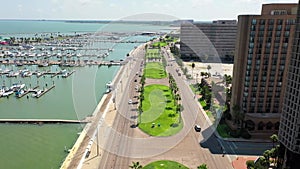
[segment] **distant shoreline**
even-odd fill
[[[53,20],[51,19],[0,19],[0,21],[33,21],[50,22],[59,22],[76,23],[105,23],[103,24],[112,23],[118,23],[135,24],[144,24],[161,25],[166,25],[171,24],[174,22],[172,21],[141,21],[123,20],[79,20],[57,19],[58,20],[54,19]]]

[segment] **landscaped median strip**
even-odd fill
[[[140,118],[139,128],[146,133],[153,136],[167,136],[174,135],[182,129],[183,125],[180,119],[179,113],[176,112],[176,106],[175,102],[174,97],[169,87],[163,85],[156,84],[152,85],[149,85],[144,88],[144,98],[142,105],[143,112]]]

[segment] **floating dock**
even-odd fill
[[[68,72],[65,74],[61,76],[64,78],[66,78],[72,75],[75,71],[74,69],[72,72]]]
[[[21,98],[31,92],[35,92],[36,90],[39,86],[37,86],[31,89],[25,90],[24,89],[24,93],[20,95],[17,96],[17,98]]]
[[[48,92],[56,86],[54,85],[51,86],[51,87],[45,90],[36,96],[36,98],[39,98]]]

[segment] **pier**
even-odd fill
[[[21,98],[31,92],[35,92],[36,90],[39,86],[37,86],[31,89],[25,90],[23,94],[18,95],[17,98]]]
[[[38,94],[34,97],[39,98],[48,92],[56,86],[54,85],[51,86],[51,87],[43,91],[39,94]]]
[[[78,67],[86,65],[96,65],[100,66],[104,65],[109,66],[120,66],[125,64],[127,62],[125,61],[102,61],[86,60],[79,62],[75,63],[73,62],[69,62],[57,61],[51,60],[46,62],[41,60],[35,61],[22,61],[22,63],[13,61],[14,60],[0,60],[0,64],[9,65],[15,65],[19,64],[26,65],[37,65],[42,67],[46,67],[54,65],[56,65],[64,67]],[[0,72],[0,74],[7,74],[10,72]],[[43,66],[43,62],[45,62],[44,64]],[[41,76],[43,75],[38,75]]]
[[[72,75],[75,71],[74,69],[72,72],[68,72],[61,76],[64,78],[66,78]]]

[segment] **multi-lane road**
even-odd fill
[[[135,88],[139,81],[137,72],[141,73],[142,64],[145,53],[144,47],[140,47],[132,54],[132,58],[123,70],[123,75],[113,91],[115,100],[117,114],[111,127],[107,126],[103,129],[99,133],[100,144],[103,150],[100,162],[91,168],[108,169],[126,169],[130,165],[132,161],[139,161],[144,165],[152,161],[164,159],[177,161],[191,168],[197,168],[198,165],[205,163],[212,169],[225,168],[232,169],[231,161],[239,155],[259,155],[272,144],[248,142],[231,142],[222,140],[215,136],[214,129],[205,114],[199,106],[199,103],[195,100],[194,95],[190,89],[186,80],[183,76],[178,76],[176,70],[178,67],[168,50],[164,48],[163,53],[166,57],[170,66],[167,66],[167,72],[172,74],[176,82],[179,89],[184,109],[181,114],[184,125],[183,129],[176,135],[168,137],[154,137],[143,135],[135,125],[137,121],[137,95]],[[196,124],[200,124],[202,128],[202,132],[197,132],[192,128]],[[128,99],[132,99],[133,104],[128,104]]]

